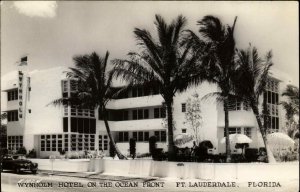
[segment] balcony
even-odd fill
[[[119,121],[115,122],[111,121],[109,123],[111,130],[112,131],[135,131],[140,130],[138,131],[155,130],[159,130],[164,129],[163,124],[162,126],[163,120],[164,119],[160,118],[158,119],[149,119],[137,120]]]
[[[252,111],[248,111],[240,110],[238,111],[229,111],[229,126],[234,127],[257,127],[257,123],[254,115]],[[225,126],[224,115],[224,111],[222,111],[220,110],[218,114],[218,127],[223,127]]]
[[[146,107],[157,106],[161,106],[163,101],[164,101],[161,95],[155,95],[151,96],[135,97],[122,99],[114,100],[110,101],[107,106],[108,109],[122,109],[135,108]]]

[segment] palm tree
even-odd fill
[[[1,137],[0,145],[1,150],[2,148],[6,148],[7,142],[7,125],[2,122],[7,119],[7,113],[2,113],[0,117],[1,124],[0,133],[0,139]]]
[[[92,54],[88,55],[82,55],[74,57],[75,67],[70,68],[71,71],[67,73],[67,77],[72,79],[76,79],[78,84],[78,91],[76,95],[74,95],[67,99],[63,98],[51,102],[55,105],[69,103],[67,104],[77,105],[81,107],[88,108],[98,108],[103,118],[108,136],[120,160],[121,159],[127,158],[123,155],[122,155],[115,143],[111,133],[108,121],[108,114],[106,109],[106,105],[113,96],[116,90],[111,87],[112,83],[112,76],[106,73],[109,54],[107,51],[105,57],[100,57],[97,53],[93,52]]]
[[[158,41],[155,41],[154,39],[148,31],[144,29],[135,28],[134,33],[141,51],[139,53],[135,52],[129,52],[129,60],[122,60],[118,59],[114,60],[115,67],[113,71],[116,78],[120,77],[128,83],[127,89],[133,86],[142,85],[146,86],[150,85],[159,87],[161,90],[161,94],[164,100],[167,111],[168,143],[168,161],[175,160],[173,133],[173,114],[172,110],[173,102],[173,98],[176,92],[185,90],[190,84],[198,84],[203,80],[201,76],[203,72],[199,66],[198,59],[196,55],[191,54],[192,49],[188,43],[184,43],[183,33],[183,29],[186,23],[186,19],[182,16],[178,16],[176,20],[173,20],[171,24],[167,24],[161,16],[157,15],[155,17],[155,23],[158,35]]]
[[[295,138],[295,133],[297,130],[297,126],[293,126],[293,124],[295,124],[294,116],[297,115],[299,116],[299,90],[297,87],[290,85],[288,85],[285,90],[282,94],[282,96],[286,96],[287,97],[287,101],[282,101],[281,103],[286,112],[286,114],[285,116],[287,120],[287,126],[288,124],[287,131],[288,135],[293,138]]]
[[[252,49],[251,45],[247,50],[238,50],[237,53],[236,61],[239,67],[238,70],[238,76],[235,80],[235,90],[238,96],[242,97],[242,100],[249,103],[256,118],[263,140],[267,153],[267,162],[273,161],[272,153],[267,146],[267,136],[266,138],[267,131],[266,127],[263,125],[260,112],[259,111],[259,100],[260,96],[264,93],[266,86],[267,81],[269,77],[269,71],[272,65],[273,65],[272,60],[272,52],[270,51],[267,53],[264,59],[262,59],[259,57],[257,49],[254,46]]]
[[[201,59],[204,64],[205,62],[205,67],[208,72],[206,75],[206,80],[217,85],[221,92],[215,92],[207,95],[204,98],[211,96],[217,96],[217,101],[222,101],[225,115],[225,122],[226,150],[226,162],[230,162],[231,160],[229,138],[229,133],[228,129],[229,125],[228,102],[231,95],[232,89],[232,78],[235,74],[235,61],[234,63],[235,48],[234,31],[237,18],[236,16],[232,26],[222,24],[219,18],[209,15],[203,18],[196,23],[200,26],[199,32],[201,37],[199,37],[191,31],[188,31],[191,44],[194,49],[196,54],[200,54]]]

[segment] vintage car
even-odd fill
[[[1,167],[1,171],[4,170],[12,170],[16,173],[20,173],[22,171],[30,171],[34,174],[36,173],[38,168],[38,164],[31,161],[27,159],[26,158],[24,155],[5,155],[3,158]]]

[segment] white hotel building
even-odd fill
[[[53,154],[59,154],[59,150],[76,151],[102,149],[108,154],[109,143],[104,124],[97,110],[85,110],[68,107],[48,105],[55,99],[70,95],[77,87],[66,77],[64,72],[68,68],[60,67],[43,70],[35,70],[29,71],[25,65],[17,70],[1,77],[1,110],[8,113],[7,131],[8,141],[7,146],[9,150],[16,150],[23,145],[28,150],[35,149],[39,157],[46,157]],[[162,107],[163,99],[159,94],[159,90],[142,88],[136,90],[132,90],[125,94],[122,98],[110,101],[107,107],[109,111],[109,123],[112,133],[119,148],[125,155],[129,153],[129,138],[136,138],[137,142],[136,149],[140,154],[149,152],[149,137],[156,135],[158,147],[167,150],[167,131],[163,124],[165,113]],[[201,102],[201,113],[203,122],[200,131],[201,140],[210,140],[219,154],[225,152],[225,145],[219,142],[224,136],[224,113],[222,104],[217,104],[214,98]],[[230,105],[229,118],[230,133],[244,133],[254,141],[249,146],[257,148],[263,146],[255,117],[250,109],[242,103],[232,101]],[[289,81],[286,75],[273,71],[268,86],[266,96],[271,118],[271,131],[280,131],[285,124],[284,112],[279,103],[282,99],[281,94]],[[200,98],[209,93],[217,91],[217,86],[205,82],[200,85],[190,89],[183,93],[178,93],[174,99],[174,110],[175,130],[174,135],[192,132],[184,123],[187,99],[197,92]],[[155,91],[155,95],[148,95],[149,91]]]

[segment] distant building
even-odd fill
[[[104,124],[97,109],[81,109],[70,106],[59,106],[48,105],[55,99],[68,96],[77,91],[76,81],[65,78],[64,72],[68,68],[60,67],[43,70],[28,70],[25,64],[20,69],[3,76],[1,80],[2,84],[1,100],[2,110],[7,112],[7,146],[10,151],[15,151],[23,145],[28,150],[35,149],[39,157],[44,157],[54,154],[59,154],[59,150],[76,151],[103,149],[108,155],[109,141]],[[149,152],[149,137],[156,136],[158,141],[158,147],[167,150],[167,130],[163,124],[166,113],[163,106],[163,99],[160,95],[158,87],[143,87],[130,90],[118,99],[110,101],[107,106],[109,113],[109,124],[114,138],[119,148],[125,155],[129,153],[129,138],[135,138],[137,142],[136,151],[141,154]],[[222,104],[218,104],[213,98],[201,102],[201,107],[203,123],[200,132],[201,140],[211,140],[218,153],[225,153],[225,145],[219,142],[224,136],[224,113]],[[248,104],[231,100],[229,106],[229,133],[241,133],[250,137],[253,141],[249,146],[257,148],[264,145],[254,116]],[[289,81],[283,74],[274,71],[268,83],[267,89],[264,95],[267,100],[268,111],[270,112],[270,132],[281,131],[285,123],[284,112],[279,103],[282,99],[281,94]],[[184,124],[187,99],[197,92],[200,98],[209,93],[218,91],[215,85],[204,83],[196,87],[190,88],[184,93],[176,94],[174,101],[174,106],[175,136],[182,133],[192,134],[191,130]],[[235,150],[234,146],[230,147]]]

